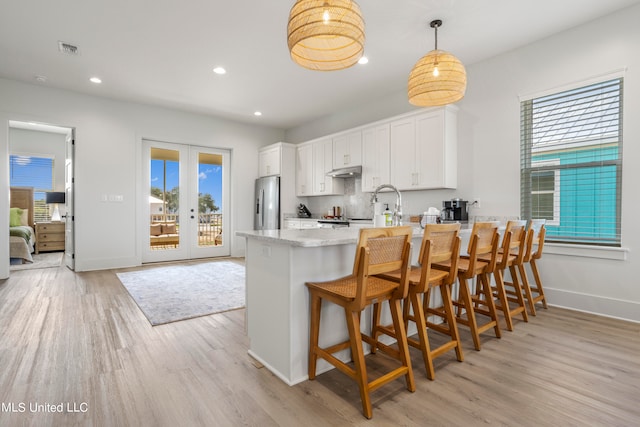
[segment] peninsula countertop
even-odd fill
[[[309,247],[317,247],[350,244],[355,244],[359,236],[359,228],[350,227],[333,229],[327,228],[301,229],[263,230],[237,231],[236,235],[241,237],[252,238],[266,242],[288,244],[292,246]],[[418,227],[413,230],[413,236],[419,235],[422,236],[423,230]]]
[[[349,244],[353,244],[357,243],[360,227],[348,227],[335,229],[327,228],[299,229],[263,230],[236,231],[236,235],[242,237],[255,239],[273,243],[287,244],[292,246],[307,247],[317,247]],[[419,226],[413,226],[413,238],[422,237],[424,230]],[[464,223],[461,228],[461,236],[470,232],[470,226]]]

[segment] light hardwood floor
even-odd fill
[[[62,267],[12,272],[10,279],[0,282],[0,425],[67,426],[258,426],[431,425],[435,426],[506,425],[512,426],[573,425],[631,426],[640,424],[640,325],[556,308],[542,310],[526,324],[516,320],[514,332],[504,331],[502,339],[484,335],[480,352],[473,350],[469,331],[461,328],[466,361],[457,363],[453,354],[436,359],[436,381],[428,381],[418,350],[411,350],[418,390],[413,394],[406,391],[402,378],[373,393],[373,420],[363,418],[356,384],[336,370],[320,375],[317,380],[289,387],[247,356],[248,343],[244,331],[244,309],[153,327],[148,322],[111,270],[76,274]],[[60,405],[83,412],[58,413],[29,410],[32,404]],[[382,354],[367,357],[370,367],[384,367],[389,360]]]

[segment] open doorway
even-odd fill
[[[74,269],[73,185],[74,155],[74,128],[33,122],[9,121],[9,180],[11,200],[10,209],[10,259],[10,269],[40,268],[44,267],[59,265],[63,262],[70,268]],[[22,214],[21,221],[15,214]]]

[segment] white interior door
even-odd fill
[[[73,128],[66,139],[65,170],[65,259],[65,265],[73,271],[75,267],[74,224],[74,193],[73,189],[74,179],[74,161],[75,139],[75,131]]]
[[[230,254],[228,223],[229,177],[229,151],[146,140],[143,143],[143,174],[144,178],[141,211],[144,217],[142,262],[168,261],[219,256],[226,256]]]

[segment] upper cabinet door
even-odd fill
[[[326,175],[327,172],[331,170],[332,154],[332,142],[329,138],[325,140],[317,141],[313,143],[313,194],[320,195],[330,194],[332,190],[330,187],[331,186],[331,182]]]
[[[276,175],[280,175],[281,171],[281,147],[270,147],[259,152],[259,173],[260,177],[267,176]]]
[[[355,131],[339,135],[333,138],[333,169],[362,165],[362,131]]]
[[[390,143],[393,148],[390,152],[391,166],[391,180],[393,185],[400,190],[407,190],[418,189],[417,183],[416,156],[415,121],[415,117],[406,117],[390,123]]]
[[[417,186],[422,189],[456,188],[457,182],[457,131],[456,116],[453,111],[443,108],[419,115],[415,117],[416,139],[416,158]]]
[[[362,130],[363,151],[362,149],[362,192],[373,192],[379,185],[391,183],[390,166],[390,127],[389,123]]]
[[[305,144],[307,145],[302,145],[297,148],[296,165],[296,196],[308,196],[312,194],[313,177],[312,173],[313,169],[312,148],[312,144]]]
[[[313,149],[312,153],[313,161],[313,195],[323,195],[344,194],[343,180],[339,178],[334,178],[326,174],[332,170],[333,146],[332,139],[325,139],[313,142]]]
[[[456,188],[457,182],[457,164],[456,109],[448,107],[431,110],[391,122],[390,129],[392,150],[390,150],[392,183],[400,190],[416,190],[450,188]]]

